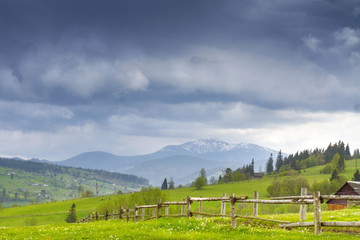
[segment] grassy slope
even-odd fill
[[[107,196],[85,199],[81,199],[64,201],[44,204],[32,205],[21,207],[2,209],[0,213],[0,226],[24,226],[29,219],[36,218],[37,225],[50,224],[58,224],[63,223],[66,215],[73,201],[76,203],[78,216],[80,218],[89,213],[93,212],[100,205],[109,199],[114,199],[118,196]],[[197,190],[194,188],[187,188],[171,190],[166,191],[169,200],[173,201],[182,199],[189,195],[195,197],[203,196],[204,197],[208,197],[221,196],[223,192],[228,195],[234,192],[236,196],[245,195],[252,198],[254,190],[258,190],[261,198],[266,198],[266,188],[273,180],[275,176],[267,176],[262,179],[229,184],[215,185],[206,186],[201,190]],[[330,177],[330,175],[320,175],[318,171],[322,168],[321,166],[307,169],[302,175],[309,179],[310,184],[314,181],[321,181]],[[344,174],[348,180],[350,180],[355,170],[355,160],[351,160],[346,162],[346,170]],[[211,203],[204,206],[204,211],[208,210],[212,211],[220,211],[220,203]],[[197,206],[195,203],[192,210],[196,211]]]
[[[31,201],[35,202],[38,201],[43,202],[50,201],[53,199],[62,200],[71,198],[70,196],[78,196],[78,188],[79,182],[74,176],[67,174],[59,174],[52,178],[48,175],[44,175],[42,174],[25,172],[20,170],[9,170],[16,173],[12,179],[6,172],[10,171],[6,168],[0,167],[0,195],[3,188],[5,188],[12,200],[16,191],[18,194],[18,201],[11,201],[3,203],[4,207],[12,206],[13,204],[22,205],[30,204]],[[111,194],[120,189],[124,191],[124,186],[119,186],[98,180],[99,189],[100,195]],[[86,178],[82,175],[81,179],[84,190],[90,190],[96,193],[96,181]],[[42,191],[40,190],[44,190],[51,195],[51,199],[42,198],[38,200],[36,200],[37,195]],[[25,189],[30,193],[27,200],[24,199],[23,192]],[[132,190],[139,189],[127,186],[127,190]],[[29,184],[38,184],[38,186],[33,186]],[[44,186],[45,183],[48,186]]]

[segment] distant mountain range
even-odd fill
[[[156,152],[150,154],[135,156],[119,156],[104,152],[87,152],[56,163],[60,165],[85,168],[97,169],[132,174],[149,179],[151,185],[160,186],[164,178],[173,178],[176,185],[181,184],[187,184],[196,178],[201,168],[205,168],[209,176],[213,174],[216,178],[220,174],[222,169],[229,167],[234,169],[250,163],[253,158],[255,162],[255,169],[257,170],[259,166],[264,166],[271,153],[276,157],[278,151],[254,144],[248,144],[244,143],[236,144],[232,144],[216,139],[199,139],[201,140],[187,142],[180,145],[170,145],[163,148]]]

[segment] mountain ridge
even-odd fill
[[[151,184],[159,185],[159,178],[172,177],[180,180],[179,184],[188,184],[185,181],[187,175],[196,175],[202,167],[210,171],[209,165],[215,168],[238,168],[250,163],[253,158],[255,162],[255,167],[264,166],[271,153],[275,155],[277,151],[259,145],[248,143],[241,143],[235,144],[212,138],[210,139],[201,139],[187,142],[177,145],[168,145],[155,152],[149,154],[133,156],[120,156],[100,151],[89,152],[80,154],[73,157],[56,163],[60,165],[91,168],[124,173],[136,174],[140,173],[150,180]],[[186,161],[192,168],[192,172],[190,172],[191,168],[185,173],[178,171],[176,176],[167,176],[166,165],[163,159],[175,158],[179,161]],[[152,160],[155,163],[154,168],[163,169],[156,174],[150,174],[145,163]],[[177,163],[170,161],[167,163],[170,170]],[[200,159],[204,162],[203,166],[198,165]],[[206,164],[206,161],[214,162],[217,164]],[[188,160],[192,157],[192,161]]]

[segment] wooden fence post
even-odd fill
[[[156,210],[157,209],[153,208],[152,215],[153,218],[157,217],[156,216]]]
[[[221,203],[221,213],[220,214],[224,216],[225,216],[226,212],[226,203],[227,202],[223,201]],[[226,197],[226,193],[223,193],[222,197]]]
[[[301,204],[300,207],[300,222],[303,221],[307,220],[306,219],[306,214],[307,206],[305,204]],[[303,196],[307,195],[307,188],[301,188],[301,196]]]
[[[121,206],[119,210],[119,219],[122,219],[123,217],[123,207]]]
[[[189,196],[187,196],[187,216],[189,219],[192,215],[191,210],[191,197]]]
[[[105,215],[105,220],[108,220],[109,214],[109,210],[107,208]]]
[[[231,224],[232,228],[236,228],[236,218],[235,205],[236,199],[233,193],[230,196],[230,212]]]
[[[158,200],[157,209],[157,218],[159,219],[161,216],[161,199]]]
[[[95,218],[97,222],[99,220],[99,216],[97,211],[96,213],[96,214]]]
[[[185,205],[182,205],[181,208],[181,215],[184,215],[185,213]],[[182,200],[185,202],[185,199]]]
[[[112,218],[113,221],[115,218],[115,209],[113,209]]]
[[[142,221],[146,220],[145,219],[145,208],[142,208]]]
[[[134,222],[138,221],[137,220],[138,214],[137,204],[135,204],[134,209]]]
[[[168,216],[169,214],[169,206],[167,206],[169,205],[165,206],[165,216]]]
[[[254,203],[253,210],[253,215],[254,217],[258,217],[258,203]],[[258,200],[257,199],[259,198],[258,191],[254,191],[254,199]]]
[[[316,235],[320,235],[321,233],[321,206],[320,193],[319,191],[315,191],[314,194],[314,231]]]
[[[202,213],[202,209],[203,201],[199,201],[199,212]],[[203,217],[201,216],[203,215],[199,215],[199,218]],[[202,196],[199,197],[202,198]]]
[[[126,214],[127,222],[129,222],[130,215],[128,207],[126,210]]]

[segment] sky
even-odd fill
[[[253,143],[289,153],[328,145],[341,140],[350,145],[351,150],[360,147],[360,0],[266,0],[126,0],[1,0],[0,8],[0,155],[43,159],[59,161],[87,151],[104,151],[119,155],[134,155],[150,153],[170,144],[180,144],[193,139],[216,138],[232,143]]]

